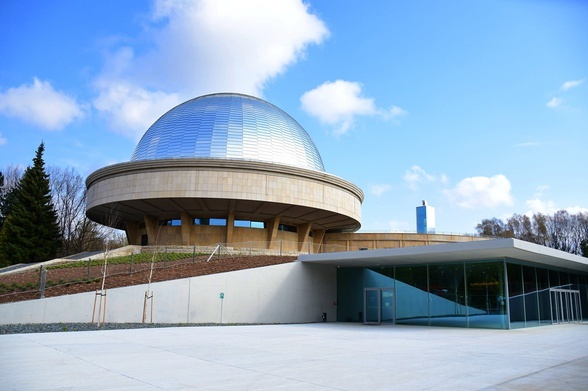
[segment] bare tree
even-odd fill
[[[0,174],[0,231],[4,222],[10,213],[12,203],[15,199],[17,186],[24,173],[24,168],[20,166],[8,165]]]
[[[507,225],[501,220],[496,218],[490,219],[484,219],[481,223],[476,226],[476,231],[477,229],[479,235],[497,237],[513,237],[509,233]]]
[[[570,216],[568,212],[564,210],[557,211],[557,212],[547,220],[547,227],[549,236],[551,241],[552,247],[569,253],[573,246],[571,242],[571,228],[572,228]]]
[[[483,220],[475,227],[480,235],[499,237],[512,237],[564,251],[578,255],[588,256],[588,213],[582,213],[572,214],[564,210],[560,210],[551,215],[545,215],[540,213],[534,214],[531,219],[527,216],[515,214],[505,222],[496,218]]]
[[[508,231],[512,232],[512,237],[516,238],[530,242],[535,242],[535,236],[532,227],[531,220],[527,215],[522,215],[514,214],[512,217],[508,218],[506,223]]]
[[[550,247],[551,242],[549,236],[547,229],[547,221],[549,216],[539,213],[535,213],[532,218],[532,228],[535,235],[535,243]]]
[[[8,165],[3,171],[4,181],[4,185],[3,187],[6,192],[8,192],[16,187],[20,181],[25,171],[25,167],[18,165]]]
[[[103,249],[107,244],[109,248],[123,247],[127,242],[123,232],[99,225],[88,219],[85,214],[86,206],[86,193],[85,182],[81,175],[72,167],[64,168],[57,166],[47,167],[47,172],[49,176],[52,202],[57,213],[59,229],[62,235],[62,241],[59,256],[66,256],[87,251],[95,251]],[[10,165],[1,171],[2,181],[0,185],[0,226],[9,213],[11,200],[15,195],[16,188],[24,173],[24,168],[16,165]]]
[[[58,215],[58,224],[63,237],[61,251],[63,257],[78,252],[83,249],[84,245],[77,240],[77,236],[86,234],[80,231],[81,227],[89,228],[85,222],[85,185],[82,177],[72,168],[64,168],[53,166],[48,169],[51,183],[51,190],[53,202]]]
[[[86,191],[84,179],[74,168],[49,167],[53,203],[58,214],[58,222],[63,238],[61,257],[81,252],[102,250],[107,245],[109,249],[124,246],[126,241],[120,232],[100,225],[86,218]]]

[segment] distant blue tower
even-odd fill
[[[422,234],[431,234],[435,233],[435,212],[434,207],[427,205],[427,203],[424,199],[422,202],[422,206],[418,206],[416,209],[417,225],[417,233]]]

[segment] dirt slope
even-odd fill
[[[158,262],[155,266],[152,277],[152,282],[156,282],[246,269],[292,262],[296,260],[296,256],[241,256],[233,257],[214,258],[207,262],[207,257],[202,257],[182,259],[171,262]],[[88,267],[64,268],[47,269],[45,297],[51,297],[70,294],[95,291],[101,288],[102,282],[102,266],[92,266]],[[7,274],[0,274],[0,303],[13,302],[40,298],[40,293],[38,288],[40,277],[39,269],[22,272]],[[150,270],[150,262],[132,265],[111,265],[107,267],[107,275],[105,282],[105,289],[143,284],[148,282]]]

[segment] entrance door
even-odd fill
[[[552,319],[553,323],[560,323],[581,322],[582,320],[580,292],[576,290],[556,288],[550,288],[550,295],[552,311]]]
[[[389,288],[364,288],[364,324],[394,323],[394,304],[393,289]]]

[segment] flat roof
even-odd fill
[[[575,271],[588,272],[588,258],[583,257],[543,246],[515,239],[493,239],[495,240],[478,241],[397,248],[314,254],[303,254],[299,255],[299,261],[314,264],[334,265],[344,267],[393,266],[391,265],[413,264],[440,263],[455,261],[476,261],[503,258],[510,258]]]

